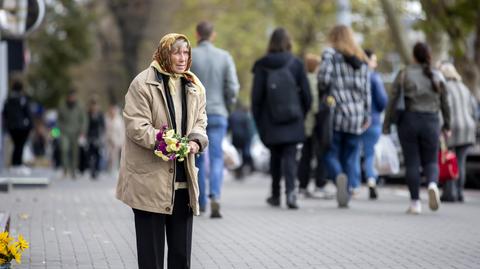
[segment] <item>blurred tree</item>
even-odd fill
[[[410,48],[408,47],[407,36],[402,24],[400,22],[399,14],[395,8],[394,4],[389,0],[380,0],[381,5],[385,15],[386,20],[388,23],[390,30],[396,49],[399,53],[404,63],[407,64],[411,61],[410,52]]]
[[[28,81],[30,86],[33,91],[32,96],[38,101],[48,107],[56,107],[59,101],[72,87],[73,78],[70,72],[71,67],[82,62],[90,55],[91,47],[91,42],[90,25],[92,18],[85,10],[84,6],[80,5],[78,1],[72,0],[52,0],[47,2],[47,12],[43,26],[28,39],[29,48],[32,53],[31,58],[31,63],[27,72]]]
[[[152,0],[108,0],[107,3],[113,14],[117,23],[120,33],[122,43],[123,61],[129,81],[135,77],[138,71],[137,68],[139,52],[139,45],[144,37],[144,30],[149,18],[150,10],[152,6]]]
[[[445,33],[448,37],[450,45],[450,54],[453,58],[455,65],[461,74],[465,82],[478,98],[480,98],[480,1],[466,0],[420,0],[423,9],[427,18],[419,23],[419,27],[427,33],[427,37],[431,37],[430,43],[435,43],[437,35],[430,33]]]

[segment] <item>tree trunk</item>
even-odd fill
[[[404,63],[407,64],[411,62],[410,51],[407,40],[406,39],[406,35],[402,25],[398,17],[398,12],[396,12],[394,6],[390,0],[380,0],[386,19],[391,31],[393,40],[394,40],[397,51],[400,55]]]

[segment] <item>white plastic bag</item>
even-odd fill
[[[397,174],[399,171],[399,159],[397,150],[393,142],[392,138],[388,135],[383,135],[383,133],[380,137],[378,142],[375,146],[375,167],[379,175],[388,175]]]
[[[234,146],[225,138],[224,138],[222,142],[222,146],[224,157],[224,164],[227,169],[232,170],[236,169],[236,168],[240,167],[242,161],[240,155]]]

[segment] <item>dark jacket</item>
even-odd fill
[[[303,112],[303,117],[297,120],[283,124],[274,123],[268,109],[266,91],[267,72],[266,68],[271,69],[280,68],[289,62],[293,55],[289,52],[283,52],[279,53],[270,53],[256,61],[253,67],[254,78],[252,92],[252,112],[261,140],[266,146],[290,143],[297,143],[301,142],[305,139],[304,124],[304,117],[309,110],[311,105],[311,96],[307,77],[302,61],[296,58],[290,63],[289,69],[294,77],[298,85],[299,103]]]
[[[30,110],[30,98],[20,93],[12,92],[11,96],[7,100],[4,107],[3,114],[4,125],[7,130],[23,130],[27,131],[32,129],[33,125],[32,114]]]
[[[374,71],[370,72],[371,92],[372,99],[371,122],[372,125],[376,125],[381,124],[380,117],[381,114],[384,110],[387,104],[388,98],[386,91],[384,87],[383,82],[380,77],[379,74]]]

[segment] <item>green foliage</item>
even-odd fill
[[[28,79],[32,94],[35,99],[48,107],[55,107],[63,96],[71,89],[73,78],[69,71],[71,66],[82,63],[90,54],[92,41],[89,28],[92,18],[78,1],[72,0],[56,0],[54,1],[49,1],[44,23],[42,28],[29,38],[29,45],[32,56],[28,72]]]

